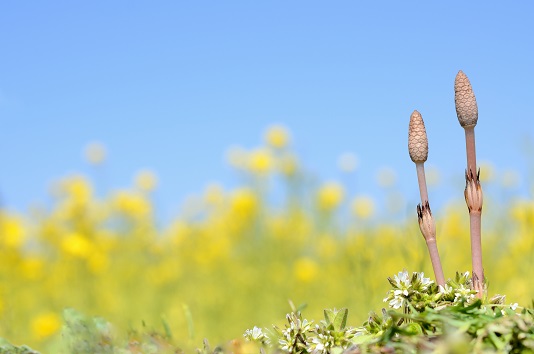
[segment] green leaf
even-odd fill
[[[405,330],[406,333],[410,335],[414,335],[423,334],[422,326],[417,323],[413,322],[407,325],[404,330]]]
[[[324,311],[324,315],[326,323],[327,327],[328,326],[331,324],[333,324],[335,316],[334,310],[330,309],[325,309]]]
[[[348,315],[348,308],[343,308],[338,310],[336,309],[325,309],[324,314],[326,325],[327,327],[332,326],[334,331],[342,331],[346,326],[347,319]]]
[[[352,340],[352,343],[357,344],[355,345],[365,344],[369,343],[375,339],[376,339],[376,336],[375,335],[367,334],[361,334],[363,335],[359,335],[355,336]]]
[[[346,325],[347,321],[348,314],[348,310],[347,308],[343,308],[339,310],[338,310],[336,314],[333,322],[334,326],[335,331],[340,331],[344,329]]]

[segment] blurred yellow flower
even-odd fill
[[[312,259],[307,257],[298,258],[294,263],[293,269],[295,278],[299,281],[303,283],[308,283],[313,281],[316,277],[319,271],[319,267],[316,262]]]
[[[278,158],[278,168],[281,173],[286,176],[294,176],[297,172],[299,167],[299,163],[297,158],[295,155],[286,153]]]
[[[480,171],[480,181],[483,182],[488,182],[493,180],[495,176],[495,168],[493,163],[489,161],[482,161],[478,163],[478,167]]]
[[[265,174],[269,172],[273,166],[273,158],[271,154],[268,150],[264,149],[257,149],[250,152],[248,162],[248,166],[250,171],[256,174]]]
[[[144,192],[151,192],[157,188],[158,180],[157,175],[153,171],[147,170],[141,170],[136,174],[134,182],[136,187],[140,190]]]
[[[265,140],[268,145],[274,148],[280,149],[286,147],[289,143],[290,139],[290,135],[288,129],[281,125],[273,125],[266,130],[265,136]]]
[[[248,154],[246,150],[240,146],[231,146],[226,153],[226,158],[229,164],[233,167],[237,169],[243,170],[247,168],[248,162]]]
[[[93,273],[97,274],[101,273],[107,269],[109,264],[109,260],[106,254],[102,252],[94,252],[89,256],[88,260],[88,264],[89,268]]]
[[[107,155],[105,146],[102,143],[98,142],[90,142],[86,147],[84,152],[85,156],[85,157],[89,163],[96,165],[104,163]]]
[[[425,170],[426,180],[428,186],[435,186],[439,185],[440,181],[440,172],[438,168],[434,166],[430,165],[429,166],[425,166]]]
[[[92,195],[92,187],[88,180],[83,176],[79,175],[75,175],[66,178],[60,183],[59,188],[60,193],[73,201],[78,204],[86,204],[90,199]]]
[[[207,204],[213,206],[222,205],[224,201],[224,192],[223,187],[216,183],[214,183],[209,185],[205,188],[204,195],[204,199]]]
[[[522,223],[528,224],[528,221],[531,216],[534,217],[534,203],[527,200],[519,200],[514,203],[511,207],[510,212],[513,218]]]
[[[339,156],[338,161],[337,160],[338,167],[342,172],[349,173],[354,172],[358,166],[358,159],[356,155],[354,153],[346,152]]]
[[[41,339],[49,337],[54,334],[60,329],[61,323],[60,317],[56,313],[50,312],[46,312],[40,314],[33,319],[31,323],[31,328],[34,336]]]
[[[514,188],[519,186],[520,182],[520,176],[518,172],[513,170],[508,170],[503,173],[502,180],[502,186],[505,188]]]
[[[317,241],[316,246],[318,254],[323,258],[329,258],[334,257],[337,251],[337,241],[333,235],[325,234],[321,236],[320,236],[318,240]]]
[[[140,217],[140,218],[148,216],[151,212],[151,205],[149,201],[143,196],[129,191],[120,191],[115,194],[114,199],[114,204],[117,209],[123,213],[130,216],[135,218]]]
[[[44,261],[41,259],[34,257],[33,258],[29,258],[24,260],[21,266],[22,268],[22,273],[25,278],[33,280],[36,279],[40,278],[43,274]]]
[[[366,196],[359,196],[354,198],[351,204],[351,209],[353,214],[359,218],[363,219],[367,219],[373,216],[375,208],[374,200],[370,197]]]
[[[318,207],[322,210],[326,211],[330,211],[334,209],[339,206],[342,201],[344,197],[344,190],[341,184],[334,182],[329,182],[322,185],[319,189],[317,193],[317,199]]]
[[[9,248],[19,248],[24,243],[25,235],[25,229],[22,220],[18,217],[12,215],[2,214],[0,216],[0,245],[3,244]]]
[[[73,256],[82,258],[86,258],[90,256],[90,255],[93,250],[93,246],[91,242],[84,236],[77,233],[71,233],[62,240],[61,246],[62,250],[66,253]]]
[[[232,194],[231,205],[233,212],[242,217],[248,217],[254,214],[256,210],[257,206],[257,198],[253,191],[247,188],[242,188],[235,190]]]
[[[378,185],[384,188],[388,188],[391,187],[395,185],[397,179],[397,175],[395,170],[391,168],[387,167],[383,167],[378,171],[377,176]]]

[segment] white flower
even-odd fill
[[[417,277],[420,282],[422,287],[421,290],[422,291],[423,291],[427,290],[430,285],[434,283],[435,282],[429,279],[431,278],[425,278],[423,272],[419,273],[417,273]]]
[[[254,326],[254,328],[252,329],[247,329],[244,335],[244,337],[248,340],[254,340],[252,341],[261,340],[264,336],[264,335],[261,328]]]
[[[394,275],[395,282],[398,288],[406,289],[410,287],[411,285],[410,277],[407,271],[405,270],[403,271],[398,273],[398,275]]]
[[[324,334],[318,334],[317,337],[313,338],[312,340],[312,344],[315,348],[314,353],[329,353],[334,344],[332,339],[334,339],[332,337]]]
[[[510,305],[510,308],[515,311],[518,307],[518,303],[514,303]]]
[[[439,285],[438,288],[440,293],[447,295],[452,293],[453,289],[452,287],[447,284],[443,285],[445,286]]]
[[[475,298],[475,295],[473,294],[473,290],[464,286],[462,283],[459,288],[457,288],[454,294],[455,294],[455,298],[454,300],[455,302],[463,298],[469,301]]]
[[[402,307],[405,302],[405,298],[404,298],[401,296],[396,296],[389,302],[389,306],[395,309],[398,309]]]

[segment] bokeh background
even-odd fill
[[[414,166],[407,153],[407,130],[410,113],[416,108],[423,114],[429,139],[428,182],[447,277],[470,268],[467,214],[463,201],[464,141],[455,113],[453,83],[459,69],[470,77],[478,102],[477,149],[485,195],[484,220],[486,273],[490,281],[490,293],[505,293],[515,301],[531,302],[534,286],[524,281],[533,271],[534,177],[534,84],[532,3],[500,4],[454,1],[441,4],[388,2],[375,3],[296,1],[247,2],[97,1],[82,3],[55,1],[36,3],[7,1],[0,8],[0,337],[41,348],[53,348],[61,328],[61,309],[71,306],[90,315],[104,316],[125,331],[145,324],[157,328],[164,317],[182,347],[200,346],[203,336],[218,344],[240,336],[246,328],[273,324],[288,311],[287,299],[308,304],[309,317],[319,318],[324,307],[349,307],[353,326],[363,322],[369,309],[379,309],[388,284],[385,278],[404,268],[432,273],[416,220],[415,206],[419,200]]]

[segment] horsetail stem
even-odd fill
[[[424,167],[424,163],[427,159],[428,155],[428,141],[424,124],[421,114],[416,109],[412,114],[410,118],[408,140],[408,148],[411,160],[416,164],[417,174],[421,200],[421,204],[417,204],[417,210],[419,226],[422,234],[425,239],[431,260],[437,284],[440,285],[445,285],[445,280],[440,259],[436,241],[436,228],[429,204]]]
[[[481,234],[481,215],[483,199],[479,178],[480,171],[477,172],[476,158],[475,137],[474,129],[478,120],[478,109],[476,99],[470,82],[466,75],[460,70],[455,79],[455,103],[458,120],[465,131],[467,163],[466,174],[466,186],[464,192],[466,202],[470,216],[470,235],[471,241],[473,288],[478,291],[477,296],[483,298],[485,287],[484,273],[482,263]]]

